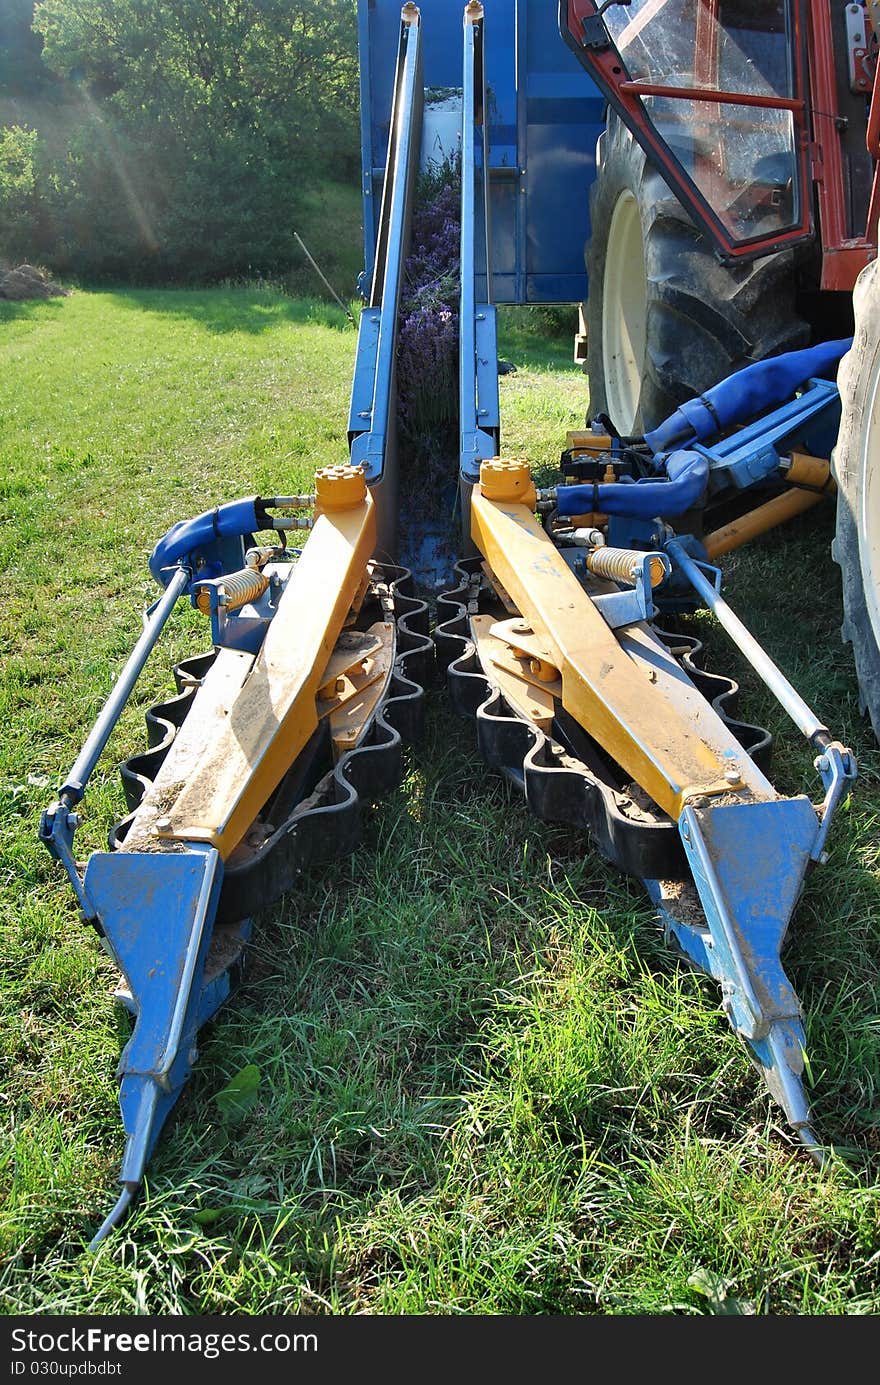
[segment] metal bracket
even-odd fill
[[[876,61],[876,41],[874,37],[870,18],[863,4],[846,4],[845,13],[847,36],[847,53],[850,90],[856,94],[869,94],[873,85],[873,71]]]
[[[824,800],[816,809],[820,825],[811,852],[811,859],[823,865],[827,860],[827,854],[824,849],[826,840],[835,811],[848,788],[857,779],[857,770],[852,753],[836,741],[824,748],[814,762],[814,766],[820,774],[826,791]]]
[[[62,864],[70,879],[79,904],[86,921],[93,922],[97,916],[96,911],[86,893],[78,872],[73,851],[73,834],[82,821],[81,814],[70,811],[62,801],[57,801],[50,808],[42,812],[39,829],[39,837],[54,858]]]
[[[711,581],[715,591],[720,595],[722,584],[722,570],[718,567],[708,562],[704,562],[694,558],[693,560],[694,566],[707,575]]]
[[[606,10],[614,5],[619,5],[627,7],[631,4],[631,0],[603,0],[603,3],[599,5],[594,15],[582,18],[583,47],[595,51],[602,51],[612,46],[612,42],[602,16]]]
[[[582,47],[594,51],[602,51],[611,47],[611,41],[606,27],[601,17],[597,14],[585,17],[582,21]]]
[[[634,587],[614,592],[591,596],[591,600],[611,629],[617,629],[632,623],[652,619],[656,610],[653,600],[651,574],[652,565],[659,557],[664,563],[667,573],[672,569],[667,555],[646,551],[640,565],[634,571]]]

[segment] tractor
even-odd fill
[[[880,149],[880,99],[874,100],[880,5],[779,0],[627,0],[596,5],[592,0],[562,0],[559,20],[564,39],[608,99],[608,117],[598,141],[590,201],[586,364],[593,412],[607,413],[623,434],[652,429],[676,407],[749,363],[814,342],[855,335],[838,379],[843,411],[832,464],[837,493],[836,557],[843,581],[843,637],[852,644],[862,703],[880,737],[880,496],[877,412],[880,285],[876,268],[879,192],[874,170]]]

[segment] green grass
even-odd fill
[[[4,1313],[627,1314],[873,1314],[880,1311],[880,1060],[878,1015],[880,754],[860,719],[849,654],[839,641],[839,577],[828,555],[833,517],[816,513],[727,561],[727,595],[796,685],[860,758],[861,780],[833,826],[830,864],[810,876],[792,925],[785,961],[806,1006],[816,1123],[842,1155],[821,1172],[797,1148],[720,1010],[717,986],[677,965],[664,947],[641,888],[604,865],[580,833],[543,826],[477,758],[471,728],[455,721],[442,690],[429,694],[426,739],[408,753],[405,782],[371,813],[357,854],[313,875],[258,921],[244,985],[200,1038],[201,1059],[151,1161],[147,1187],[127,1222],[92,1256],[84,1246],[111,1203],[122,1147],[113,1071],[126,1030],[112,1002],[113,970],[92,932],[79,924],[67,880],[36,841],[39,813],[70,766],[154,595],[145,559],[171,522],[238,495],[306,488],[315,466],[343,460],[355,333],[336,307],[246,289],[86,294],[32,305],[0,305],[0,654],[0,710],[5,728],[0,775],[3,1114],[0,1291]],[[515,313],[502,312],[501,354],[519,367],[501,380],[505,449],[550,468],[586,409],[586,385],[563,331],[551,338]],[[171,663],[206,644],[201,618],[181,610],[112,738],[87,798],[78,854],[102,847],[107,827],[124,809],[115,763],[143,744],[143,711],[168,688]],[[742,677],[744,714],[777,730],[779,790],[819,796],[809,753],[709,619],[702,620],[714,666]],[[223,1108],[222,1089],[248,1063],[261,1071],[255,1105],[237,1121]]]

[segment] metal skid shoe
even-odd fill
[[[808,867],[821,858],[833,811],[856,771],[851,754],[831,737],[744,628],[682,545],[658,522],[659,544],[653,552],[609,548],[597,530],[569,525],[562,540],[536,514],[537,497],[526,462],[496,458],[483,462],[471,498],[471,536],[480,555],[459,565],[459,586],[440,598],[436,642],[455,709],[476,719],[478,745],[485,759],[523,790],[528,805],[540,818],[588,829],[604,857],[647,884],[669,938],[696,965],[720,982],[725,1012],[763,1073],[767,1086],[804,1144],[821,1158],[803,1085],[805,1039],[798,998],[781,965],[780,952]],[[697,641],[658,628],[653,593],[675,567],[693,584],[813,744],[826,795],[817,808],[804,796],[781,799],[764,773],[769,749],[768,734],[733,718],[737,685],[696,667]]]
[[[127,1141],[120,1176],[122,1195],[92,1241],[93,1249],[123,1215],[139,1187],[161,1127],[191,1073],[199,1030],[229,995],[239,970],[254,914],[289,888],[306,865],[354,848],[360,832],[363,805],[397,785],[403,773],[402,746],[421,730],[422,688],[433,659],[425,603],[410,596],[407,570],[371,561],[376,539],[375,507],[362,468],[346,465],[317,472],[315,496],[236,502],[172,528],[154,551],[151,567],[167,587],[57,801],[42,817],[41,838],[67,870],[85,918],[94,925],[124,978],[118,994],[134,1017],[133,1031],[119,1061],[119,1099]],[[81,880],[72,849],[77,803],[133,685],[178,596],[185,592],[211,619],[215,650],[176,669],[178,695],[147,713],[150,748],[122,766],[131,813],[110,832],[110,850],[91,855]],[[253,545],[254,530],[310,527],[303,549]],[[314,518],[296,520],[268,510],[314,505]]]

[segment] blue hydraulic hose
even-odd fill
[[[158,541],[149,559],[149,568],[155,579],[164,585],[168,582],[177,564],[201,547],[223,537],[237,537],[246,535],[265,527],[265,521],[257,515],[258,497],[254,496],[230,502],[188,520],[179,521]]]
[[[806,380],[829,372],[852,345],[852,338],[832,341],[758,362],[730,376],[700,396],[684,404],[654,430],[645,434],[645,441],[654,453],[654,465],[665,473],[665,479],[644,478],[636,481],[625,478],[612,483],[594,485],[591,493],[586,485],[558,487],[557,503],[560,516],[578,515],[591,511],[651,520],[659,515],[677,516],[701,500],[708,481],[709,461],[700,451],[680,447],[682,443],[700,442],[736,424],[743,423],[787,401]]]
[[[733,374],[698,397],[685,403],[656,428],[645,434],[645,441],[655,454],[664,452],[683,443],[704,440],[738,423],[742,423],[788,400],[807,379],[829,372],[852,345],[852,338],[824,342],[820,345],[763,360]]]
[[[704,454],[690,450],[678,450],[669,455],[665,465],[667,479],[622,480],[616,483],[598,484],[592,490],[584,485],[557,487],[557,505],[560,516],[578,515],[591,510],[614,515],[623,515],[650,520],[659,515],[680,515],[699,501],[708,483],[709,461]]]

